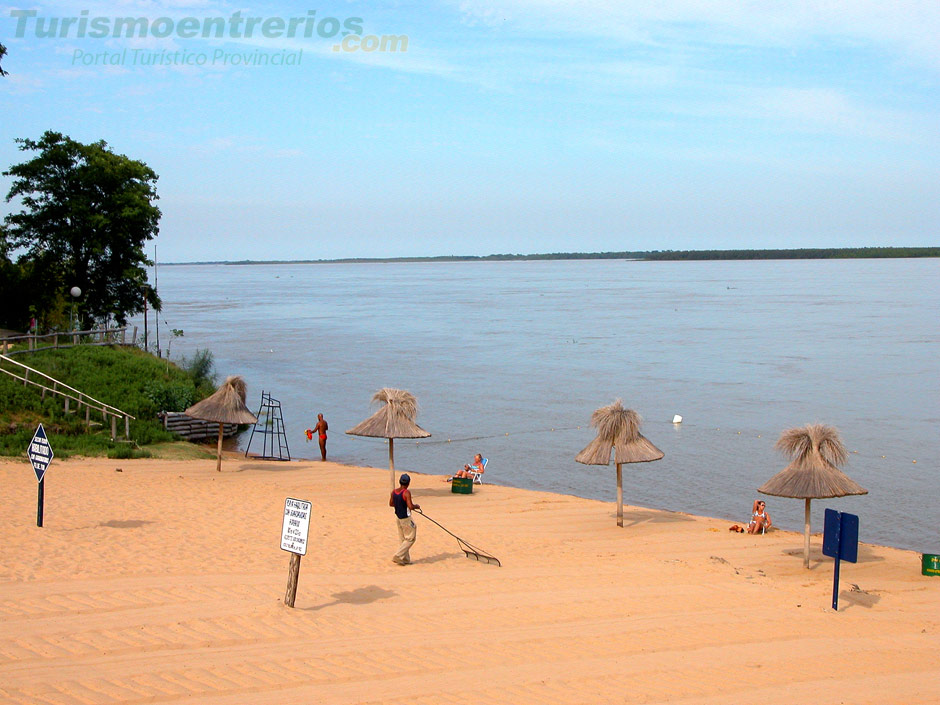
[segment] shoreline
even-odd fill
[[[280,466],[287,468],[306,465],[319,466],[321,461],[305,458],[292,458],[288,461],[265,460],[253,454],[245,457],[243,450],[223,447],[223,475],[226,461],[236,464],[248,462],[270,465],[273,472]],[[65,459],[55,459],[54,463],[79,464],[99,461],[106,464],[159,463],[200,463],[206,460],[185,457],[178,458],[111,459],[104,457],[73,456]],[[695,520],[726,523],[727,527],[747,521],[704,514],[699,514],[661,507],[629,504],[625,499],[623,511],[632,510],[673,514]],[[517,487],[513,485],[486,483],[485,488],[493,487],[607,505],[614,507],[611,516],[615,517],[615,502],[552,490]],[[396,477],[405,471],[413,477],[428,478],[432,483],[438,482],[450,492],[450,485],[443,480],[449,475],[438,475],[404,467],[396,470]],[[328,465],[355,471],[390,472],[385,468],[328,460]],[[859,545],[892,550],[919,556],[924,555],[924,551],[879,543],[859,540]],[[820,522],[814,522],[810,540],[819,544],[810,546],[821,556],[822,531]],[[20,464],[32,472],[31,467],[26,460],[7,456],[0,456],[0,470],[7,464]],[[797,538],[802,546],[803,536],[802,531],[780,528],[775,524],[769,534],[787,533]],[[203,448],[214,456],[215,444],[196,444],[195,447]],[[480,485],[474,485],[474,492],[480,491]],[[775,500],[788,498],[771,497]],[[434,489],[433,483],[429,489]]]
[[[759,694],[765,703],[928,703],[940,698],[940,580],[920,575],[918,553],[861,543],[858,564],[843,564],[839,613],[831,610],[832,561],[821,557],[814,538],[810,571],[802,568],[802,535],[785,530],[754,536],[729,533],[727,520],[625,505],[625,528],[616,528],[613,503],[489,484],[475,486],[473,495],[452,494],[442,475],[412,474],[412,492],[428,516],[502,560],[502,568],[466,559],[452,537],[420,518],[412,565],[400,567],[390,561],[399,541],[388,502],[389,470],[317,462],[278,463],[225,456],[220,474],[213,461],[74,459],[51,465],[47,475],[45,527],[35,527],[36,481],[28,462],[0,459],[0,482],[9,491],[0,536],[0,702],[101,705],[148,702],[272,705],[287,702],[400,703],[403,693],[421,705],[444,703],[552,703],[574,705],[602,702],[728,703]],[[289,558],[278,546],[285,497],[311,500],[310,547],[301,564],[296,610],[283,606]]]

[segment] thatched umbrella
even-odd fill
[[[184,413],[190,417],[219,423],[217,454],[217,471],[221,471],[223,428],[224,423],[247,424],[257,423],[258,419],[245,405],[246,393],[246,387],[243,379],[238,376],[229,376],[215,393],[187,409]]]
[[[809,568],[810,522],[810,512],[811,500],[815,498],[832,498],[850,495],[861,495],[869,493],[839,470],[837,466],[844,465],[849,456],[836,428],[820,424],[811,424],[803,427],[784,430],[774,447],[791,457],[792,461],[786,468],[759,487],[757,491],[769,495],[805,499],[804,554],[804,567]]]
[[[360,436],[384,438],[388,439],[391,489],[395,489],[394,438],[428,438],[431,434],[418,426],[415,421],[418,409],[416,398],[409,391],[390,388],[383,388],[374,394],[371,402],[384,404],[376,413],[356,426],[346,431],[347,434]]]
[[[617,525],[623,527],[622,463],[630,463],[655,461],[664,457],[664,453],[638,432],[642,419],[635,410],[624,409],[619,399],[610,405],[596,409],[591,416],[591,425],[597,429],[597,437],[576,456],[575,460],[583,464],[610,465],[611,448],[613,448],[617,472]]]

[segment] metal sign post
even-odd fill
[[[299,576],[301,557],[306,554],[311,505],[309,501],[287,498],[285,502],[282,528],[281,549],[291,553],[289,576],[285,598],[285,604],[290,607],[294,607]]]
[[[31,441],[27,453],[38,480],[37,527],[43,527],[44,498],[44,475],[54,455],[43,427],[40,423]]]
[[[825,512],[825,518],[823,544],[823,554],[834,558],[834,572],[832,608],[838,612],[838,600],[840,569],[841,560],[856,563],[858,551],[858,535],[859,519],[857,515],[840,512],[827,508]]]

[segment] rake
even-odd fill
[[[435,520],[427,515],[420,509],[414,510],[426,519],[430,521],[457,540],[459,548],[465,553],[466,557],[490,564],[495,564],[501,568],[501,562],[493,555],[469,543],[452,532]]]

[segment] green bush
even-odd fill
[[[190,375],[197,388],[206,384],[214,388],[216,384],[216,376],[214,370],[214,357],[211,351],[207,349],[197,349],[191,358],[184,358],[181,365]]]
[[[122,444],[115,447],[107,452],[107,457],[111,459],[129,459],[148,458],[152,457],[151,453],[144,449],[138,449],[126,444]]]
[[[139,445],[149,445],[157,443],[171,442],[177,439],[176,435],[164,430],[161,425],[148,421],[141,421],[132,421],[130,426],[131,438]]]
[[[158,380],[151,380],[146,383],[143,390],[143,394],[150,403],[150,407],[146,409],[152,415],[161,411],[181,412],[195,403],[197,390],[192,381],[184,381],[170,382]]]

